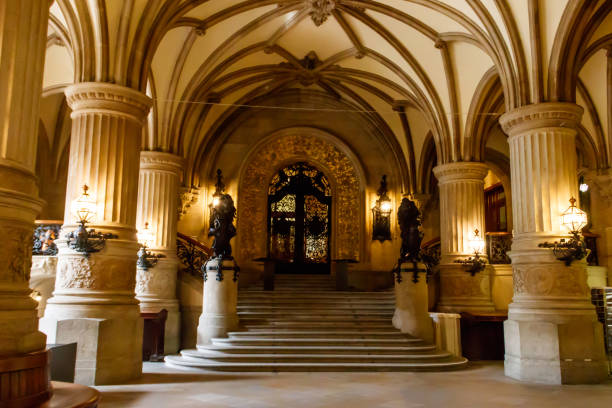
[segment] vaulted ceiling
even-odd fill
[[[408,162],[418,162],[429,138],[434,141],[437,161],[484,160],[485,144],[501,145],[490,139],[503,137],[496,124],[500,113],[525,104],[546,101],[578,101],[586,110],[581,135],[583,144],[598,167],[607,167],[610,153],[609,87],[606,48],[612,46],[612,0],[258,0],[96,0],[58,0],[51,8],[45,86],[49,94],[72,82],[109,81],[140,89],[153,97],[154,105],[144,147],[179,153],[194,163],[200,147],[215,136],[214,130],[233,108],[250,106],[263,96],[293,89],[310,89],[325,93],[383,121],[397,139],[397,144]]]

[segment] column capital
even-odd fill
[[[140,170],[146,170],[161,171],[175,174],[179,174],[182,172],[184,164],[184,158],[181,156],[166,152],[148,151],[141,151],[140,156]]]
[[[102,113],[124,116],[142,125],[152,105],[152,100],[148,96],[141,92],[124,86],[108,83],[98,82],[85,82],[69,86],[65,91],[66,99],[69,106],[73,111],[72,118],[76,115]]]
[[[501,126],[505,133],[511,137],[534,129],[543,128],[566,128],[569,130],[575,130],[580,122],[584,111],[582,107],[574,103],[558,102],[543,103],[527,105],[515,109],[502,115],[499,120]]]
[[[478,162],[456,162],[454,163],[449,163],[436,166],[433,171],[440,184],[452,183],[462,181],[478,181],[483,182],[489,170],[488,166],[486,164]]]

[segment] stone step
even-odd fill
[[[211,340],[213,345],[228,345],[247,346],[251,345],[274,346],[292,345],[293,346],[340,346],[344,345],[365,346],[404,346],[412,344],[421,344],[422,340],[418,339],[402,338],[386,338],[380,339],[356,338],[330,337],[318,338],[314,337],[304,338],[261,338],[253,334],[251,337],[245,336],[238,338],[215,338]]]
[[[284,371],[301,372],[316,371],[337,372],[346,371],[350,372],[359,371],[433,371],[452,370],[464,368],[467,363],[467,359],[447,359],[437,362],[426,361],[420,362],[397,362],[399,363],[387,362],[380,363],[372,362],[340,362],[336,363],[316,362],[305,362],[301,363],[295,362],[219,362],[209,361],[205,359],[196,360],[183,358],[176,356],[167,356],[165,360],[168,366],[177,368],[186,367],[215,371],[229,371],[240,372],[257,371],[261,372],[272,371]]]
[[[181,356],[187,359],[199,360],[204,359],[211,361],[244,362],[326,362],[330,363],[339,362],[411,362],[444,360],[450,358],[451,354],[447,352],[432,352],[408,354],[363,354],[359,353],[347,354],[335,354],[331,353],[325,354],[318,354],[304,353],[294,354],[290,353],[280,354],[274,353],[232,354],[221,352],[216,352],[193,350],[182,350]]]
[[[253,333],[268,332],[272,332],[281,333],[295,331],[305,332],[322,331],[326,332],[351,331],[371,331],[393,333],[398,333],[398,330],[389,323],[385,324],[360,324],[356,322],[331,323],[325,322],[305,322],[307,323],[293,322],[282,323],[276,322],[271,322],[267,324],[255,325],[242,325],[243,329]]]
[[[292,298],[296,296],[304,297],[321,298],[327,297],[328,298],[394,298],[394,292],[354,292],[340,291],[326,292],[320,293],[322,292],[314,290],[298,291],[273,291],[251,290],[238,290],[238,298],[253,297],[262,297],[266,298],[283,297],[288,297]]]
[[[323,320],[329,317],[343,316],[347,318],[368,317],[385,317],[392,318],[393,314],[391,310],[345,310],[336,310],[323,309],[319,310],[297,310],[289,312],[284,310],[268,311],[237,311],[239,317],[252,318],[284,318],[288,317],[295,318],[306,318]]]
[[[331,307],[338,305],[378,305],[395,306],[395,299],[353,299],[349,298],[335,299],[309,299],[296,296],[289,298],[251,298],[249,299],[241,298],[237,301],[239,306],[250,305],[275,305],[300,306],[304,307],[312,305],[315,305]]]
[[[237,307],[238,312],[250,312],[254,313],[258,312],[273,313],[298,313],[302,314],[307,313],[326,313],[324,314],[347,312],[355,313],[370,312],[378,312],[393,313],[394,308],[387,305],[369,305],[365,304],[345,305],[341,304],[330,306],[314,304],[306,306],[304,305],[300,306],[274,305],[239,305]]]
[[[351,323],[364,325],[371,324],[391,324],[391,317],[371,317],[330,316],[325,318],[324,320],[317,316],[314,317],[310,316],[286,315],[282,317],[271,317],[267,318],[255,317],[246,317],[244,316],[240,318],[240,324],[246,326],[276,324],[283,325],[297,323],[305,323],[312,324],[325,323],[336,324]]]
[[[247,345],[236,345],[230,342],[223,344],[211,344],[204,347],[198,347],[199,352],[203,353],[248,354],[365,354],[375,355],[384,354],[404,354],[427,353],[435,352],[436,349],[434,345],[421,343],[407,344],[399,346],[353,345]]]
[[[280,331],[258,331],[251,330],[242,332],[232,332],[228,333],[229,339],[237,339],[256,336],[263,339],[280,338],[310,338],[314,337],[329,338],[348,338],[361,339],[365,338],[372,339],[378,338],[393,339],[404,339],[408,336],[398,331],[377,331],[367,330],[337,331],[329,330],[323,331],[319,330],[305,331],[286,330]]]

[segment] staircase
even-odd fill
[[[168,356],[165,361],[169,366],[198,368],[219,371],[436,371],[463,368],[468,360],[457,358],[446,352],[436,350],[434,346],[401,333],[391,325],[395,304],[393,292],[336,292],[330,276],[320,275],[276,275],[274,292],[264,291],[258,286],[239,291],[238,310],[242,331],[230,332],[228,338],[214,339],[211,345],[197,350],[183,350],[180,356]]]

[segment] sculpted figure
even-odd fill
[[[398,210],[398,222],[400,227],[402,243],[401,248],[400,259],[404,261],[413,261],[415,262],[420,260],[420,248],[423,235],[419,228],[421,224],[421,215],[415,203],[407,198],[403,198],[400,206]]]
[[[214,241],[212,247],[214,253],[214,257],[225,259],[232,259],[232,249],[229,241],[236,235],[236,229],[233,224],[234,219],[236,215],[236,209],[232,197],[228,194],[222,194],[219,198],[219,202],[217,206],[213,208],[212,221],[209,229],[208,236],[214,236]]]

